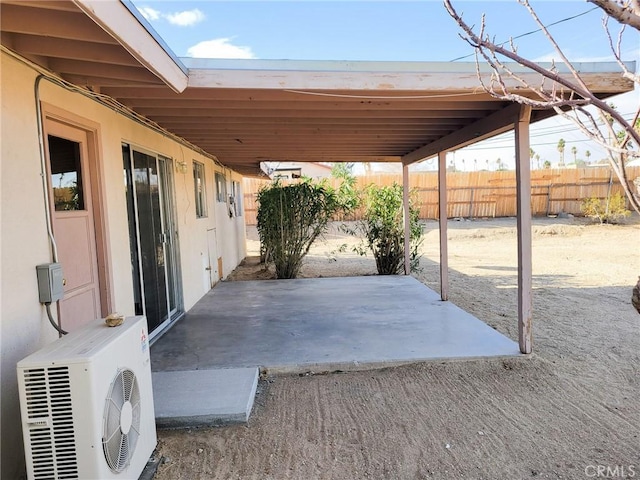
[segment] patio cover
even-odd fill
[[[127,107],[207,152],[224,165],[246,175],[261,175],[260,162],[267,161],[335,162],[401,162],[409,164],[448,150],[452,150],[512,129],[519,110],[517,105],[493,99],[479,88],[475,63],[228,60],[177,58],[130,2],[81,0],[41,1],[1,1],[2,45],[72,83],[114,98]],[[602,98],[633,89],[633,82],[622,77],[616,63],[578,63],[577,67],[589,87]],[[535,122],[554,114],[552,110],[532,111],[530,121]],[[540,81],[536,74],[524,73],[534,84]],[[436,4],[426,4],[425,8],[442,8]],[[483,74],[487,79],[491,72],[483,68]]]
[[[260,165],[265,161],[333,162],[403,162],[404,208],[408,210],[409,164],[437,155],[439,167],[441,300],[448,298],[446,212],[446,153],[514,128],[518,209],[518,321],[521,352],[531,353],[531,238],[529,124],[554,115],[554,110],[540,110],[494,99],[481,90],[474,63],[310,61],[178,59],[133,6],[125,0],[90,0],[28,1],[0,0],[2,11],[0,19],[2,51],[12,55],[85,90],[105,95],[97,99],[127,114],[154,121],[153,126],[209,155],[213,160],[244,175],[263,175]],[[575,63],[588,89],[602,98],[633,90],[633,81],[623,78],[616,63]],[[542,78],[514,64],[509,67],[534,84],[539,84]],[[487,81],[492,73],[481,64],[479,72]],[[409,272],[409,250],[407,245],[404,271]],[[561,65],[557,65],[559,75],[568,75]],[[425,8],[441,8],[435,4],[425,4]],[[518,84],[507,85],[520,92]],[[408,213],[404,227],[408,232]]]

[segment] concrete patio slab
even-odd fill
[[[152,373],[156,424],[160,428],[173,428],[221,425],[247,422],[253,405],[259,375],[258,368],[248,368],[157,372]]]
[[[521,355],[516,343],[450,302],[442,302],[438,294],[410,276],[368,276],[264,281],[222,282],[204,297],[168,332],[151,347],[153,371],[166,371],[240,367],[261,367],[270,372],[297,372],[357,368],[368,368],[420,361]]]

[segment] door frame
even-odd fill
[[[162,333],[178,319],[184,314],[184,304],[180,249],[178,230],[178,215],[176,203],[175,186],[175,172],[176,164],[173,158],[161,154],[157,154],[158,165],[160,170],[161,163],[165,164],[161,167],[166,171],[164,181],[159,181],[164,203],[162,211],[163,221],[167,223],[166,214],[171,215],[171,224],[173,231],[170,235],[170,251],[172,260],[167,271],[170,269],[174,279],[174,296],[175,310],[169,309],[169,322],[162,328],[157,329],[157,333]]]
[[[102,150],[100,140],[100,124],[48,103],[41,101],[43,136],[43,142],[49,133],[49,123],[54,122],[83,131],[87,137],[87,172],[91,185],[91,198],[98,273],[98,279],[101,308],[101,314],[104,318],[111,312],[115,303],[111,263],[111,254],[108,239],[109,229],[107,219],[106,190],[104,168],[104,164],[101,154]],[[48,174],[47,182],[48,190],[47,194],[51,197],[52,193],[51,181]],[[49,205],[50,214],[53,219],[55,205],[50,200]]]

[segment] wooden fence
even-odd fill
[[[604,198],[622,190],[617,178],[608,167],[597,168],[533,170],[531,173],[532,181],[531,203],[533,216],[542,216],[564,212],[576,215],[581,215],[580,207],[583,199],[591,197]],[[447,218],[502,217],[516,216],[516,184],[514,171],[478,172],[459,172],[447,174]],[[437,172],[410,173],[410,186],[417,196],[419,205],[421,219],[438,219]],[[256,194],[261,187],[268,185],[269,181],[245,178],[244,183],[245,216],[247,225],[255,225],[257,208]],[[382,185],[389,185],[402,182],[401,174],[377,174],[357,178],[359,188],[372,183]],[[627,171],[630,180],[640,175],[640,167],[629,167]],[[351,219],[359,219],[361,215],[357,212]]]

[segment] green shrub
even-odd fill
[[[586,217],[598,220],[601,223],[616,223],[622,219],[630,215],[630,211],[626,209],[626,204],[625,199],[621,193],[612,194],[608,199],[600,199],[596,197],[590,197],[583,200],[581,206],[581,211]]]
[[[380,275],[389,275],[402,273],[404,269],[404,237],[403,190],[402,186],[394,183],[390,186],[369,185],[363,193],[364,213],[364,219],[356,223],[356,228],[352,230],[347,229],[348,233],[364,236],[363,243],[355,247],[355,251],[362,255],[366,255],[367,251],[371,251],[376,261],[377,270]],[[419,222],[419,210],[414,206],[414,202],[410,200],[410,266],[412,271],[417,270],[420,257],[418,250],[422,240],[422,228]]]
[[[277,278],[282,279],[296,278],[302,265],[302,261],[314,241],[325,232],[328,223],[340,207],[335,191],[331,187],[306,180],[299,183],[284,186],[277,181],[259,191],[257,197],[259,205],[257,215],[257,228],[263,250],[267,259],[274,262]]]
[[[342,219],[343,221],[345,216],[355,211],[360,206],[361,202],[360,193],[356,186],[356,178],[351,172],[351,167],[349,164],[341,163],[336,163],[333,167],[331,173],[332,177],[340,180],[340,183],[335,192],[340,207],[338,212],[342,214]]]

